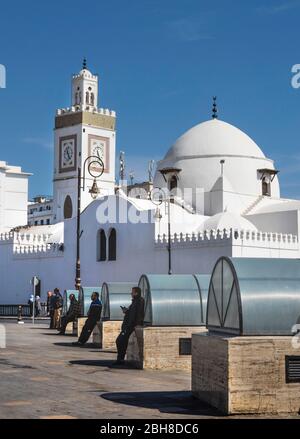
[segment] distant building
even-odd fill
[[[0,231],[1,233],[10,231],[14,227],[27,224],[27,211],[28,189],[28,178],[31,174],[23,172],[21,167],[8,165],[5,161],[0,161]]]
[[[49,225],[53,223],[53,198],[46,196],[36,196],[33,200],[28,203],[28,225],[31,226],[45,225]]]
[[[149,199],[150,196],[153,189],[153,183],[148,181],[144,182],[138,183],[135,183],[127,186],[126,191],[127,195],[133,198],[145,199]]]

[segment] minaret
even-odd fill
[[[104,161],[104,174],[96,181],[102,195],[114,194],[115,184],[115,177],[116,115],[114,111],[98,107],[98,76],[87,69],[87,63],[84,59],[81,71],[72,77],[72,94],[70,107],[57,110],[55,119],[54,172],[53,184],[54,188],[54,223],[76,216],[77,198],[77,183],[78,167],[82,168],[82,174],[85,161],[91,155],[97,155]],[[81,206],[83,210],[93,201],[89,192],[94,180],[86,170],[86,181],[85,190],[81,194]]]
[[[98,76],[91,73],[87,68],[87,62],[84,57],[82,69],[78,75],[73,75],[72,86],[72,106],[88,107],[90,106],[96,110],[98,106]]]

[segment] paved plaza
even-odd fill
[[[13,321],[0,321],[0,323],[5,325],[7,334],[7,349],[0,349],[0,385],[1,389],[0,418],[32,418],[49,419],[96,418],[100,419],[143,418],[172,418],[177,419],[190,418],[195,420],[201,418],[221,418],[219,413],[192,397],[190,391],[190,373],[179,371],[145,371],[128,368],[111,369],[110,367],[116,356],[115,352],[96,349],[90,344],[83,348],[73,347],[72,343],[75,339],[71,336],[58,336],[56,332],[48,329],[47,322],[37,322],[34,327],[28,320],[23,326]]]

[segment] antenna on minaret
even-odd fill
[[[217,119],[218,117],[218,110],[216,100],[217,102],[217,96],[213,96],[213,102],[212,115],[212,119]]]
[[[134,182],[134,179],[135,175],[133,171],[131,171],[129,175],[130,181],[130,185],[132,186]]]
[[[121,181],[123,181],[125,178],[125,153],[124,151],[120,151],[119,160],[119,176]]]
[[[149,182],[152,183],[153,181],[153,173],[155,164],[155,160],[150,160],[148,164],[148,170]]]
[[[87,61],[85,57],[84,56],[83,63],[83,68],[84,70],[87,69]]]

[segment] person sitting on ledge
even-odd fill
[[[59,334],[60,335],[65,335],[66,328],[69,323],[73,322],[79,317],[80,313],[80,304],[78,300],[76,298],[74,294],[70,294],[69,298],[70,302],[70,305],[66,315],[61,318],[61,328]]]
[[[131,295],[132,297],[132,302],[129,308],[122,307],[124,318],[121,330],[121,332],[116,340],[116,344],[118,353],[117,357],[117,361],[113,363],[112,367],[113,366],[123,365],[127,349],[130,336],[133,332],[136,326],[143,326],[144,320],[144,300],[141,296],[141,289],[138,287],[133,287]]]
[[[97,292],[93,292],[91,296],[92,303],[91,304],[88,313],[88,317],[84,325],[79,338],[77,342],[73,343],[71,343],[75,346],[83,346],[88,340],[94,329],[96,325],[100,320],[101,319],[102,305],[101,301],[99,299],[99,293]]]

